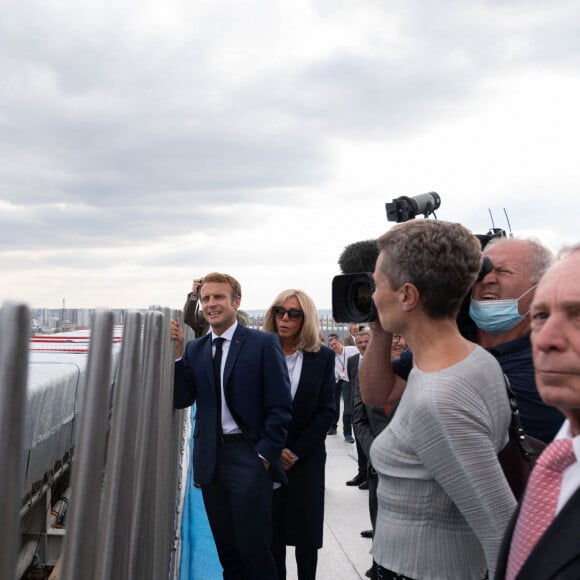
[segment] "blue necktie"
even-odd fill
[[[222,348],[225,339],[221,337],[217,337],[212,341],[215,346],[215,353],[213,357],[213,363],[214,383],[216,391],[217,411],[217,429],[218,437],[220,437],[222,429],[221,420],[221,364],[223,351]]]

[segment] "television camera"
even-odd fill
[[[363,323],[378,320],[378,314],[372,298],[374,283],[372,272],[379,252],[375,240],[368,240],[363,242],[357,242],[346,247],[339,259],[339,264],[343,273],[334,277],[332,283],[332,307],[333,319],[340,323]],[[411,197],[401,196],[385,204],[386,208],[387,220],[399,223],[410,220],[421,214],[426,218],[441,206],[441,198],[435,191]],[[485,234],[476,234],[483,248],[492,238],[506,237],[506,232],[499,228],[492,228]],[[489,258],[485,257],[478,277],[478,281],[491,271],[492,265]],[[458,317],[458,324],[465,326],[469,324],[465,303]]]

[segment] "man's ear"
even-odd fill
[[[406,282],[399,288],[398,293],[399,302],[401,307],[404,311],[409,311],[414,309],[419,304],[420,298],[420,294],[416,286],[409,282]]]

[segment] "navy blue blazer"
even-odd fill
[[[320,351],[316,353],[303,352],[303,364],[298,386],[293,402],[292,418],[288,427],[288,438],[285,446],[298,456],[298,460],[287,472],[289,487],[274,492],[283,495],[282,523],[284,536],[284,544],[289,545],[306,545],[317,549],[322,546],[324,515],[325,472],[326,454],[325,441],[327,432],[333,422],[335,415],[335,353],[328,347],[322,345]]]
[[[580,542],[578,538],[580,515],[580,489],[578,489],[562,509],[540,539],[517,575],[516,580],[580,580]],[[519,512],[519,507],[511,521],[501,547],[495,579],[504,580],[507,567],[507,561],[513,533]]]
[[[291,417],[291,401],[289,380],[286,362],[277,336],[238,325],[229,348],[223,375],[224,395],[229,409],[236,422],[256,452],[270,463],[270,474],[275,481],[288,482],[281,464],[280,458],[287,434],[287,426]],[[195,484],[208,485],[214,477],[217,451],[218,403],[213,376],[211,333],[188,342],[185,348],[183,358],[175,363],[174,388],[174,407],[183,408],[197,403],[197,411],[193,436],[194,440],[193,463]]]
[[[292,405],[292,418],[289,425],[286,446],[304,461],[315,449],[320,448],[324,449],[326,434],[332,424],[335,411],[334,391],[335,387],[334,371],[335,357],[334,351],[325,346],[321,346],[321,350],[316,353],[303,352],[303,364],[298,386]]]

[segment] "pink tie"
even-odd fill
[[[541,454],[530,476],[520,512],[515,528],[508,559],[506,580],[512,580],[516,577],[522,566],[541,537],[554,518],[559,495],[563,470],[576,460],[571,439],[556,439]]]

